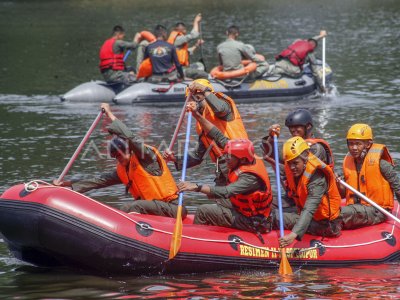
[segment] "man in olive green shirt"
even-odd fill
[[[221,226],[226,227],[231,227],[256,233],[261,232],[265,232],[271,228],[271,224],[264,216],[250,217],[245,216],[235,209],[230,201],[230,197],[237,195],[247,195],[257,191],[266,191],[267,187],[261,178],[252,173],[242,172],[239,176],[237,181],[223,186],[217,186],[201,185],[189,182],[181,182],[177,184],[180,191],[186,191],[199,192],[207,195],[209,199],[215,200],[218,204],[205,204],[200,206],[195,214],[194,224]],[[221,148],[225,148],[229,140],[221,131],[199,113],[197,109],[197,103],[193,101],[188,103],[188,109],[193,112],[193,116],[202,126],[206,134]],[[227,165],[227,169],[231,169],[237,167],[230,159]],[[256,228],[261,225],[263,228]],[[254,222],[258,222],[256,226]],[[240,164],[239,160],[237,163]]]
[[[136,137],[133,133],[127,126],[114,116],[108,104],[104,103],[100,106],[112,121],[112,123],[108,129],[109,133],[117,135],[120,139],[114,139],[110,152],[118,152],[123,155],[115,155],[115,158],[124,166],[126,162],[129,168],[130,154],[131,150],[137,158],[140,164],[150,175],[157,176],[161,176],[163,172],[160,166],[157,156],[154,151],[145,144],[140,138]],[[169,202],[161,201],[157,199],[135,199],[134,201],[122,207],[122,210],[126,212],[133,212],[171,217],[176,217],[178,206],[178,200],[173,200]],[[118,175],[116,169],[115,171],[104,173],[98,177],[76,181],[66,181],[56,185],[69,187],[78,192],[83,193],[88,191],[123,183]],[[182,214],[182,218],[185,218],[187,214],[186,208],[183,206]],[[130,187],[128,183],[126,187],[126,194]],[[112,157],[114,153],[110,153]]]
[[[357,174],[360,174],[363,168],[365,168],[365,176],[361,175],[360,181],[367,182],[374,179],[369,177],[371,171],[369,170],[375,163],[373,158],[369,157],[369,153],[374,143],[372,131],[371,127],[366,124],[355,124],[348,130],[347,137],[347,145],[349,152],[345,158],[354,160],[354,163]],[[387,216],[373,206],[364,204],[362,199],[353,193],[352,195],[354,203],[342,207],[341,214],[345,229],[352,229],[381,223],[387,220]],[[388,183],[390,187],[388,193],[394,194],[397,200],[400,201],[400,179],[398,176],[393,164],[381,157],[379,163],[379,173],[373,175],[381,178]],[[337,183],[342,196],[347,198],[345,187]],[[384,193],[386,188],[379,186],[379,192]],[[354,186],[352,187],[360,191],[360,186]],[[370,199],[377,202],[382,199]],[[345,177],[345,181],[350,179]]]
[[[294,65],[290,60],[286,58],[282,58],[278,56],[274,68],[272,71],[273,74],[284,75],[295,78],[301,76],[303,71],[303,65],[299,66]],[[325,92],[324,88],[322,85],[322,80],[320,72],[318,72],[319,68],[316,58],[312,50],[311,52],[308,52],[304,60],[304,64],[309,63],[312,73],[315,79],[318,86],[322,92]],[[327,35],[326,31],[321,31],[319,35],[308,40],[315,44],[315,48],[317,48],[317,42],[323,38]],[[293,44],[297,41],[297,39]]]
[[[199,113],[202,114],[206,103],[210,106],[216,116],[221,119],[225,121],[232,121],[234,117],[233,111],[231,106],[225,101],[219,98],[212,93],[205,91],[204,94],[204,100],[199,102],[197,108]],[[187,166],[189,168],[199,165],[206,158],[208,153],[212,149],[208,149],[203,143],[200,136],[199,136],[197,145],[194,149],[189,151],[188,155]],[[227,181],[227,175],[228,171],[225,159],[219,159],[217,165],[216,177],[215,181],[217,185],[226,185]],[[165,151],[163,154],[164,159],[168,161],[173,161],[177,170],[181,170],[183,162],[183,155],[174,155],[174,152]],[[203,86],[198,89],[206,88]]]
[[[242,61],[243,59],[247,59],[257,63],[257,68],[253,74],[254,78],[261,77],[264,73],[268,71],[269,66],[267,62],[262,60],[255,55],[254,47],[250,45],[246,45],[242,42],[237,40],[239,33],[239,27],[232,25],[227,30],[227,39],[223,42],[217,46],[217,50],[219,58],[220,63],[223,67],[223,71],[237,70],[243,68]]]

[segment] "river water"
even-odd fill
[[[97,68],[98,49],[115,24],[122,24],[127,30],[127,36],[132,37],[136,31],[151,29],[157,22],[171,27],[178,19],[190,24],[196,12],[203,12],[204,57],[209,67],[216,64],[215,48],[223,39],[227,25],[236,24],[241,27],[241,40],[251,44],[270,61],[282,49],[296,38],[304,38],[318,34],[320,29],[327,29],[327,60],[335,72],[334,83],[338,90],[328,97],[292,102],[239,105],[239,109],[252,140],[257,143],[266,133],[269,124],[282,123],[288,112],[299,107],[309,108],[313,114],[317,134],[326,138],[331,144],[339,166],[346,152],[345,135],[347,128],[355,122],[368,122],[373,128],[376,142],[387,144],[396,162],[400,161],[400,104],[400,71],[399,67],[400,1],[337,0],[219,1],[120,0],[42,1],[2,1],[0,3],[0,127],[0,192],[17,183],[35,179],[52,180],[58,176],[99,111],[98,105],[60,103],[58,96],[82,82],[100,78]],[[172,276],[103,278],[64,270],[52,270],[39,268],[25,264],[12,257],[3,241],[0,239],[0,299],[110,299],[163,298],[192,299],[269,298],[302,299],[357,298],[399,298],[399,263],[343,268],[297,268],[292,278],[284,279],[277,275],[277,270],[229,272]],[[113,106],[115,113],[147,142],[156,145],[167,143],[173,131],[181,107],[172,105],[150,106]],[[92,135],[91,140],[69,174],[68,178],[81,178],[97,175],[107,168],[113,169],[113,161],[104,157],[107,120]],[[114,206],[127,201],[122,188],[113,187],[88,193],[92,197]],[[213,168],[209,161],[188,171],[188,180],[211,184]],[[185,201],[193,209],[205,200],[188,195]],[[282,139],[289,137],[287,130],[282,129]],[[174,176],[178,179],[180,174],[174,171]]]

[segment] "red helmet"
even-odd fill
[[[229,140],[224,149],[224,153],[227,154],[233,155],[238,158],[240,159],[242,158],[246,158],[249,162],[253,162],[255,153],[253,144],[250,140],[246,139],[235,139],[233,140]]]

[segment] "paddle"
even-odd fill
[[[70,159],[63,171],[59,177],[55,182],[56,184],[60,184],[67,173],[76,159],[85,144],[99,122],[104,112],[103,108],[99,113],[86,134],[82,140],[78,147]]]
[[[128,50],[124,56],[123,59],[124,63],[125,62],[127,58],[128,58],[131,53],[131,50]]]
[[[189,100],[191,96],[191,92],[189,91],[184,103],[179,119],[172,138],[168,148],[169,151],[172,151],[172,149],[175,143],[181,126],[186,112],[186,105]]]
[[[274,150],[276,178],[278,195],[278,204],[280,227],[280,237],[282,238],[284,235],[283,214],[282,203],[281,191],[280,174],[279,160],[278,143],[278,139],[276,134],[274,134]],[[292,269],[287,258],[286,254],[286,250],[285,248],[281,248],[281,260],[279,270],[279,274],[284,275],[291,275],[292,273]]]
[[[325,68],[326,62],[326,55],[325,57],[326,51],[326,39],[327,38],[323,37],[322,42],[322,76],[322,85],[325,91],[326,91],[326,78],[325,80],[326,72]]]
[[[181,245],[182,233],[182,212],[183,192],[179,192],[179,199],[177,215],[174,231],[172,236],[170,248],[169,259],[173,259],[179,251]],[[189,144],[191,125],[192,113],[189,111],[188,116],[186,135],[184,151],[183,163],[181,181],[185,181],[187,164],[187,158],[188,154]]]
[[[383,208],[372,200],[367,197],[358,191],[341,179],[339,179],[340,184],[341,184],[348,189],[361,198],[373,206],[381,212],[390,218],[399,223],[400,223],[400,219],[395,216]]]
[[[200,57],[199,61],[203,64],[204,68],[204,69],[207,73],[207,68],[205,63],[204,61],[203,54],[203,50],[201,42],[199,46],[200,50]],[[199,24],[199,30],[200,40],[202,40],[202,34],[201,25],[201,21]]]

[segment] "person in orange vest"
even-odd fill
[[[311,113],[306,109],[296,109],[288,114],[285,120],[285,124],[288,128],[291,135],[301,137],[306,140],[306,141],[310,147],[310,152],[313,154],[326,164],[328,164],[333,170],[334,164],[333,154],[328,142],[323,139],[315,138],[313,132],[314,125]],[[273,139],[273,135],[275,134],[279,137],[281,128],[279,124],[274,124],[269,127],[269,134],[262,139],[261,147],[264,153],[264,159],[274,167],[275,165]],[[286,193],[282,200],[285,210],[290,210],[295,209],[295,204],[293,200],[289,198]],[[280,162],[281,170],[280,178],[283,183],[286,180],[284,170],[284,163],[282,159]],[[275,206],[278,203],[274,203]]]
[[[122,83],[127,85],[131,84],[135,81],[135,77],[133,72],[127,72],[125,69],[124,54],[125,50],[129,49],[133,50],[137,47],[140,38],[140,34],[136,32],[133,42],[128,42],[123,40],[125,36],[125,31],[122,26],[116,25],[113,29],[113,33],[112,37],[105,41],[102,46],[99,53],[100,62],[99,67],[102,74],[104,78],[107,83]]]
[[[117,184],[124,184],[126,189],[126,193],[130,193],[135,200],[121,208],[126,212],[135,212],[145,214],[157,215],[176,218],[178,207],[178,190],[174,179],[166,163],[159,152],[156,148],[146,144],[132,133],[111,111],[109,104],[103,103],[101,107],[112,122],[109,128],[109,132],[117,136],[111,141],[109,149],[109,155],[117,160],[116,170],[112,172],[106,173],[96,178],[77,181],[64,182],[59,185],[70,187],[74,190],[81,193],[91,190],[105,187]],[[186,209],[183,206],[182,215],[184,219],[187,213]]]
[[[180,63],[182,65],[185,77],[194,79],[203,78],[207,78],[208,74],[204,70],[204,66],[200,63],[196,63],[194,64],[190,63],[190,57],[198,47],[204,43],[204,41],[200,39],[191,47],[189,47],[189,42],[198,38],[200,30],[199,29],[202,18],[201,14],[197,14],[194,20],[193,25],[193,29],[188,35],[186,25],[182,22],[178,22],[175,26],[172,32],[171,32],[167,41],[176,47],[177,56]]]
[[[299,39],[294,42],[290,45],[278,55],[276,56],[276,60],[275,67],[272,71],[273,74],[281,75],[285,75],[291,77],[300,77],[303,71],[303,66],[307,63],[309,63],[314,77],[322,93],[326,91],[322,85],[322,79],[318,71],[317,60],[314,55],[314,51],[318,45],[318,41],[328,35],[325,30],[320,31],[320,35],[314,37],[307,40],[303,40]]]
[[[285,164],[285,168],[286,180],[285,185],[289,195],[295,201],[298,212],[283,212],[283,218],[284,228],[292,231],[279,239],[280,246],[285,247],[291,244],[295,239],[301,240],[305,233],[326,237],[336,237],[340,235],[342,224],[340,213],[341,196],[336,185],[335,176],[331,168],[320,160],[310,152],[310,148],[306,141],[300,137],[292,137],[286,141],[283,147],[283,156]],[[275,226],[279,229],[279,215],[274,211]]]
[[[249,139],[239,112],[233,99],[220,92],[215,92],[211,83],[205,79],[197,79],[190,84],[187,89],[187,94],[190,90],[192,96],[191,100],[197,103],[197,108],[204,118],[208,120],[226,136],[230,139]],[[196,148],[189,152],[188,163],[188,168],[199,165],[208,154],[217,167],[215,181],[217,185],[226,185],[228,172],[225,159],[223,156],[223,148],[217,146],[213,140],[208,137],[199,121],[196,126],[196,131],[199,136],[199,141]],[[174,162],[178,171],[182,166],[182,156],[175,156],[173,152],[167,150],[163,153],[165,160]]]
[[[255,78],[261,77],[263,74],[269,70],[269,64],[258,56],[256,54],[253,46],[249,45],[237,40],[240,34],[238,26],[232,25],[226,30],[227,39],[223,42],[218,45],[217,49],[220,65],[223,66],[223,71],[227,71],[236,70],[243,68],[242,60],[250,60],[257,63],[257,67],[251,76]]]
[[[374,143],[372,130],[370,126],[366,124],[355,124],[347,131],[347,142],[348,152],[343,161],[343,167],[344,181],[388,211],[393,210],[394,200],[394,193],[398,201],[400,198],[400,180],[394,168],[394,162],[385,145]],[[382,223],[388,218],[382,213],[349,190],[345,190],[344,186],[340,186],[342,196],[346,196],[346,206],[342,207],[342,216],[345,229],[352,229]]]
[[[329,144],[326,140],[319,138],[315,138],[313,132],[314,124],[312,116],[309,110],[300,108],[293,111],[288,114],[285,120],[285,125],[289,130],[291,136],[299,136],[306,140],[310,147],[311,152],[326,164],[330,165],[333,170],[334,166],[334,159],[332,151]],[[261,145],[265,155],[264,159],[275,166],[273,140],[273,134],[279,136],[281,128],[279,124],[274,124],[269,127],[269,134],[262,139],[262,145]]]
[[[190,182],[178,182],[179,191],[189,191],[202,193],[215,200],[218,204],[209,204],[201,205],[197,210],[194,220],[194,224],[221,226],[226,227],[231,227],[256,233],[262,241],[261,233],[265,233],[271,229],[271,225],[269,217],[272,199],[272,193],[268,174],[262,160],[255,157],[254,147],[252,142],[247,139],[236,139],[230,140],[215,126],[210,122],[198,111],[196,102],[192,102],[188,104],[188,109],[193,112],[193,115],[201,125],[204,131],[223,151],[227,160],[228,174],[228,182],[226,186],[217,186],[203,185]]]

